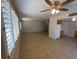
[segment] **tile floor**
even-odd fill
[[[21,41],[20,57],[20,59],[77,59],[77,46],[76,43],[77,45],[76,39],[67,37],[64,37],[58,40],[54,40],[49,38],[47,33],[45,32],[41,32],[39,33],[33,33],[23,34],[23,37]]]

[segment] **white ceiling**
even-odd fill
[[[44,20],[49,18],[50,16],[50,11],[48,11],[41,13],[39,12],[42,10],[48,9],[50,6],[43,0],[16,0],[15,3],[17,6],[19,11],[20,11],[22,18],[28,18],[29,20],[29,18],[37,20]],[[66,14],[69,13],[76,12],[77,8],[77,1],[75,1],[71,3],[65,6],[65,7],[69,9],[69,11],[67,12],[61,12],[58,14],[62,15],[66,13]],[[59,2],[61,3],[66,0],[59,0],[57,1],[61,1]],[[55,0],[51,0],[52,2],[55,1],[57,0]]]

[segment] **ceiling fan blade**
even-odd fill
[[[52,6],[53,5],[51,1],[47,0],[44,1],[50,6]]]
[[[70,9],[64,8],[60,8],[57,10],[64,11],[68,11]]]
[[[77,15],[77,12],[69,14],[69,16],[73,16]]]
[[[51,9],[48,9],[44,10],[40,11],[40,12],[44,12],[49,10]]]
[[[55,1],[54,4],[54,6],[59,6],[60,4],[60,2],[59,1]]]
[[[76,0],[67,0],[65,1],[62,3],[61,2],[61,6],[64,6]]]

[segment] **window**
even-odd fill
[[[19,23],[18,19],[19,20],[17,15],[16,14],[14,10],[10,9],[9,4],[10,3],[6,0],[4,0],[3,2],[2,0],[2,5],[1,5],[3,17],[3,20],[5,32],[7,41],[7,47],[9,56],[10,56],[12,52],[17,39],[18,39],[19,35],[19,25],[18,21]]]
[[[7,42],[8,54],[10,55],[14,47],[14,41],[12,28],[10,15],[10,11],[8,3],[6,1],[2,1],[2,7],[3,19],[4,23],[3,21],[5,30]]]
[[[11,10],[11,16],[13,27],[13,28],[14,39],[15,43],[18,38],[19,34],[19,25],[18,21],[19,23],[18,18],[14,10]]]

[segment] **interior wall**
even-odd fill
[[[32,32],[38,32],[45,31],[45,26],[43,22],[44,21],[36,20],[27,20],[29,21],[24,21],[22,22],[23,26],[23,33]]]
[[[57,24],[57,19],[53,18],[55,19],[51,19],[50,17],[49,26],[49,37],[55,40],[60,38],[61,26],[61,24]]]
[[[44,21],[45,29],[48,33],[49,31],[48,32],[49,28],[49,19]]]
[[[51,15],[49,19],[49,38],[51,38],[55,40],[60,38],[61,32],[61,23],[57,20],[59,20],[66,17],[67,17],[67,14],[63,15],[57,15],[59,14],[55,15]],[[64,17],[64,16],[65,16],[65,17]]]
[[[49,22],[49,38],[54,39],[56,39],[56,31],[57,27],[56,29],[57,23],[57,19],[55,18],[50,17]]]
[[[75,33],[76,30],[77,32],[77,23],[72,21],[63,21],[62,24],[63,29],[64,33],[64,35],[71,37],[74,37]]]

